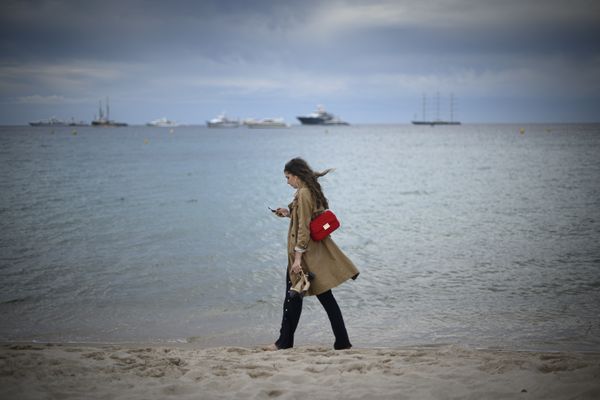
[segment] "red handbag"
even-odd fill
[[[310,232],[312,240],[317,241],[322,240],[334,231],[341,225],[334,213],[330,210],[326,210],[310,221]]]

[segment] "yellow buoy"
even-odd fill
[[[520,128],[520,134],[524,134],[525,132],[525,128]]]

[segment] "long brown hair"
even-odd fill
[[[333,170],[331,169],[327,169],[321,172],[313,171],[306,161],[301,158],[294,158],[285,164],[284,171],[300,178],[306,185],[310,191],[314,200],[315,200],[317,208],[322,207],[328,210],[328,202],[322,191],[321,186],[317,179]]]

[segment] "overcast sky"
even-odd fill
[[[222,111],[241,118],[283,117],[289,122],[297,123],[295,116],[310,113],[319,104],[351,123],[406,123],[421,115],[423,93],[429,97],[430,118],[435,116],[435,94],[440,92],[440,118],[449,118],[449,97],[452,92],[456,99],[455,117],[466,123],[491,122],[600,122],[600,4],[597,0],[457,0],[277,1],[273,0],[143,1],[2,0],[0,10],[0,124],[21,124],[50,117],[90,121],[97,112],[98,101],[110,97],[112,119],[132,123],[143,123],[163,116],[184,123],[203,123]]]

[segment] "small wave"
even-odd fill
[[[419,196],[425,196],[430,195],[430,193],[426,191],[416,190],[414,191],[406,191],[398,192],[398,195],[407,196],[412,196],[410,195]]]
[[[31,298],[27,297],[23,297],[25,298],[16,298],[0,302],[0,305],[7,305],[23,303],[29,300]]]

